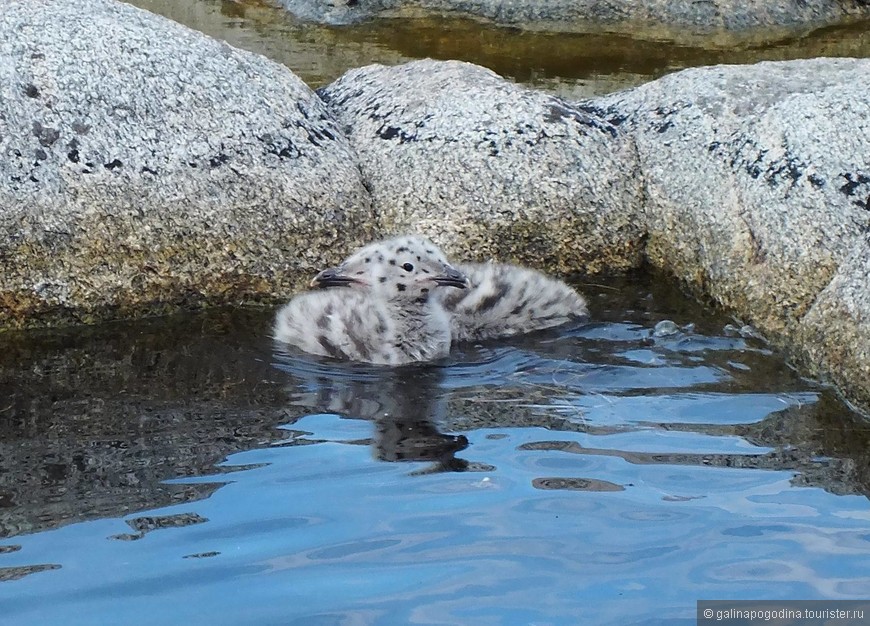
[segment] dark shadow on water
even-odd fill
[[[413,462],[408,472],[499,470],[468,441],[479,429],[491,429],[493,438],[513,427],[542,429],[524,448],[619,458],[632,463],[793,470],[795,484],[820,487],[837,494],[870,494],[870,429],[867,421],[851,412],[829,391],[799,377],[760,340],[722,332],[732,320],[689,301],[661,277],[642,275],[578,284],[589,297],[593,323],[507,342],[463,347],[441,363],[393,369],[335,364],[277,351],[268,335],[272,312],[256,310],[219,310],[168,318],[53,331],[0,334],[0,536],[6,538],[88,519],[124,516],[148,509],[208,497],[222,482],[180,484],[166,480],[186,476],[206,476],[246,469],[218,465],[232,453],[274,445],[315,445],[329,436],[316,432],[317,415],[330,414],[372,422],[371,440],[342,443],[371,444],[376,460]],[[576,435],[617,435],[646,429],[716,438],[739,438],[764,449],[757,453],[685,454],[652,449],[636,452],[577,442]],[[542,489],[619,489],[608,477],[541,475],[535,486]],[[755,419],[723,419],[716,411],[734,411],[741,398],[753,398],[755,393],[789,400]],[[713,397],[701,420],[663,420],[656,406]],[[153,528],[191,523],[187,518],[159,519],[146,516],[129,520],[134,540]],[[672,319],[678,331],[656,337],[655,324]],[[311,433],[301,440],[292,428],[303,417]],[[638,406],[627,419],[609,407]]]

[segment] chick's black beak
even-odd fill
[[[342,272],[340,267],[329,268],[322,271],[313,278],[310,284],[311,287],[324,288],[350,285],[358,281]]]
[[[468,285],[468,280],[466,276],[457,270],[449,266],[445,266],[442,272],[437,276],[434,279],[437,284],[443,286],[451,286],[461,288],[466,288]]]

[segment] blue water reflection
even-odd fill
[[[761,342],[713,334],[652,338],[652,324],[603,323],[509,345],[472,347],[435,366],[389,370],[341,366],[280,354],[273,358],[287,397],[286,439],[230,456],[214,475],[173,479],[171,484],[221,484],[207,499],[19,536],[5,542],[21,549],[0,553],[0,568],[57,566],[0,583],[3,624],[650,624],[692,624],[696,599],[761,598],[772,599],[870,597],[870,506],[864,495],[836,495],[855,488],[826,474],[833,460],[800,450],[805,441],[789,429],[815,410],[823,391],[791,374]],[[754,373],[766,367],[783,370],[761,382]],[[748,371],[723,367],[729,360],[747,364]]]

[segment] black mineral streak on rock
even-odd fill
[[[848,196],[853,196],[858,188],[863,185],[870,183],[870,175],[858,172],[860,173],[846,173],[839,175],[847,182],[840,187],[841,192]]]
[[[671,117],[685,109],[690,108],[693,104],[686,102],[679,102],[669,107],[662,106],[656,107],[653,111],[657,117],[657,121],[653,122],[652,127],[660,134],[665,132],[675,125]]]
[[[278,138],[275,138],[268,134],[259,138],[266,146],[266,153],[274,155],[280,158],[295,159],[300,157],[302,153],[289,139]],[[276,144],[276,139],[280,141],[283,139],[287,143],[284,145]]]
[[[788,179],[793,186],[802,177],[807,165],[793,155],[789,155],[782,159],[774,162],[769,165],[765,175],[765,179],[769,186],[773,187]]]
[[[310,144],[320,147],[325,140],[330,141],[335,141],[335,135],[326,129],[310,128],[306,128],[307,137]]]
[[[616,127],[598,115],[589,113],[568,105],[555,99],[551,99],[548,105],[544,121],[550,123],[572,121],[583,126],[606,132],[613,137],[617,135]]]
[[[866,211],[870,211],[870,193],[865,198],[857,197],[859,188],[870,184],[870,175],[860,172],[854,173],[844,173],[839,176],[847,181],[838,189],[845,195],[849,197],[856,197],[852,203],[857,207]]]
[[[107,169],[112,170],[123,167],[122,166],[122,162],[118,159],[117,158],[108,163],[105,163],[104,166]]]
[[[815,174],[809,174],[807,178],[812,185],[817,188],[821,188],[825,186],[826,182],[824,179]]]
[[[25,85],[24,91],[25,95],[30,98],[38,98],[40,95],[40,91],[36,86],[32,84]]]
[[[602,119],[612,126],[617,127],[623,124],[629,119],[629,115],[619,110],[615,107],[609,107],[603,108],[587,103],[575,105],[577,109],[595,117]]]
[[[37,138],[43,147],[49,147],[55,143],[60,136],[60,132],[56,129],[42,126],[41,122],[35,121],[33,124],[33,133]]]
[[[399,143],[403,143],[415,141],[416,137],[408,134],[400,128],[393,126],[384,125],[379,128],[377,132],[378,137],[385,140],[391,140],[397,138],[399,139]]]
[[[736,147],[729,163],[732,169],[743,169],[748,175],[754,179],[762,178],[771,188],[783,183],[787,183],[791,188],[803,177],[808,165],[793,154],[788,154],[784,157],[767,163],[765,161],[770,150],[760,148],[751,138],[743,138]],[[810,183],[817,188],[824,186],[824,180],[815,175],[811,175]],[[721,146],[717,141],[709,146],[710,151],[718,150]]]
[[[216,168],[226,163],[230,160],[229,156],[223,153],[221,153],[209,159],[209,163],[212,168]]]

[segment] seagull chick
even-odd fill
[[[445,309],[451,317],[451,333],[453,342],[481,340],[513,336],[555,327],[573,321],[583,320],[589,316],[585,299],[567,284],[535,270],[513,265],[490,262],[489,263],[461,264],[456,267],[469,278],[469,288],[461,292],[441,293],[441,299]]]
[[[369,245],[356,252],[338,266],[324,270],[313,279],[311,286],[325,289],[303,293],[295,297],[277,313],[274,328],[274,338],[309,353],[340,359],[388,365],[398,365],[435,359],[448,355],[451,339],[449,317],[435,293],[446,287],[466,288],[467,278],[449,263],[439,249],[422,237],[402,236]]]

